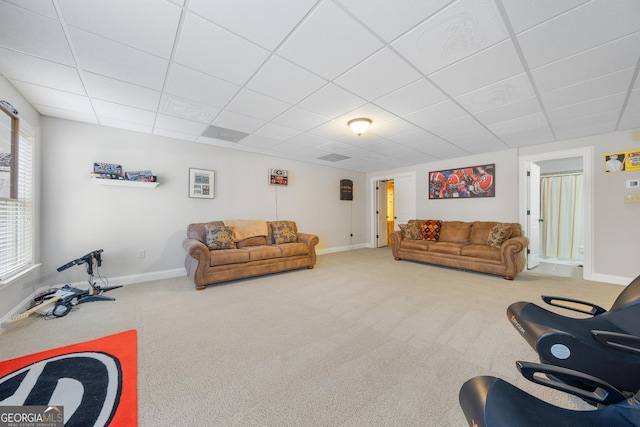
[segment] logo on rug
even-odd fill
[[[12,372],[0,379],[0,405],[7,406],[22,407],[8,425],[31,426],[36,427],[45,425],[55,427],[62,424],[31,423],[31,419],[37,421],[37,416],[30,417],[26,415],[32,412],[31,408],[44,408],[39,413],[41,417],[48,417],[53,420],[57,417],[64,417],[67,425],[92,425],[99,426],[108,425],[114,414],[119,403],[122,387],[121,367],[118,359],[108,354],[99,352],[78,352],[47,358]],[[0,421],[0,427],[5,426],[3,417]],[[65,408],[64,415],[58,407]]]

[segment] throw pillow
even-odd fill
[[[494,226],[491,231],[487,243],[488,246],[496,248],[500,248],[503,242],[510,238],[512,234],[511,226],[508,224],[501,223]]]
[[[421,230],[422,237],[424,240],[435,241],[439,240],[442,223],[442,221],[438,220],[427,220],[423,222],[420,228]]]
[[[205,225],[206,233],[206,242],[208,247],[213,250],[226,249],[230,249],[235,248],[234,237],[234,232],[232,228],[227,226],[223,226]]]
[[[408,224],[399,224],[398,226],[402,232],[404,239],[411,240],[422,240],[423,238],[421,231],[419,227],[416,223],[410,223]]]
[[[293,243],[298,241],[297,235],[294,230],[292,226],[286,223],[282,222],[277,224],[272,224],[272,232],[274,244]]]

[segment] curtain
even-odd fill
[[[541,256],[547,258],[555,258],[561,260],[570,260],[583,261],[583,221],[582,208],[583,174],[567,174],[567,175],[545,176],[541,177],[541,217],[543,221],[541,225],[542,244],[541,251]]]

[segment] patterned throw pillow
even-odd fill
[[[297,242],[298,238],[292,226],[285,222],[281,222],[276,224],[272,224],[272,232],[274,244],[293,243]]]
[[[500,223],[493,227],[489,235],[487,243],[488,246],[496,248],[500,248],[503,242],[510,238],[512,234],[511,226],[508,224]]]
[[[442,221],[438,220],[427,220],[423,222],[420,228],[421,229],[422,239],[430,241],[437,241],[439,240],[442,223]]]
[[[223,226],[205,225],[206,233],[206,242],[208,247],[213,250],[226,249],[230,249],[235,248],[234,237],[234,232],[232,228],[227,226]]]
[[[411,240],[422,240],[423,238],[421,231],[419,227],[416,223],[410,223],[408,224],[399,224],[398,226],[402,232],[404,239]]]

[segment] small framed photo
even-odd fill
[[[215,171],[191,168],[189,170],[189,198],[198,198],[213,199],[215,191]]]
[[[288,177],[288,171],[281,169],[269,169],[269,185],[280,185],[287,186],[289,178]]]

